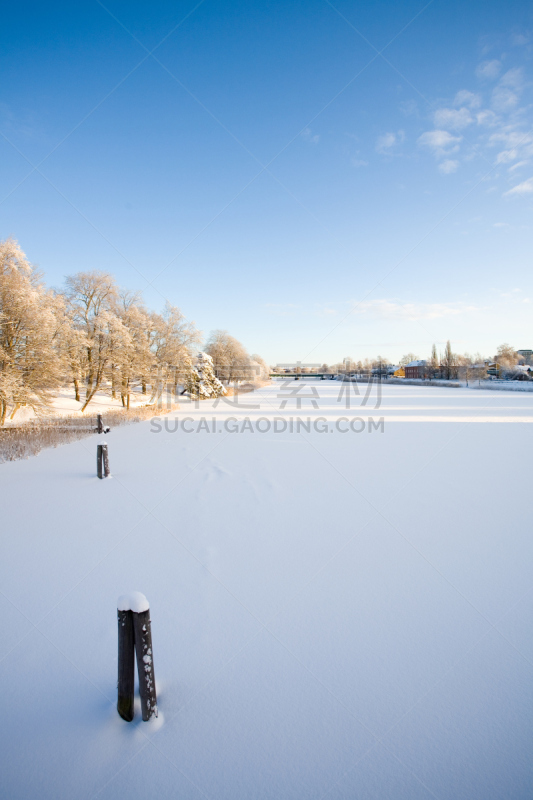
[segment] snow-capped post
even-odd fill
[[[97,476],[101,479],[109,477],[110,473],[108,452],[107,443],[104,443],[97,445]]]
[[[145,596],[137,591],[120,597],[118,601],[119,639],[118,688],[117,710],[121,717],[130,722],[133,718],[133,682],[135,650],[138,670],[142,717],[143,721],[147,721],[158,714],[154,672],[149,604]],[[129,638],[129,620],[131,620],[131,644]],[[131,707],[131,716],[128,715]]]
[[[117,612],[118,616],[118,692],[117,710],[120,716],[128,722],[134,719],[134,639],[133,616],[131,610],[120,610],[120,599]]]

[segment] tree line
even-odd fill
[[[84,412],[98,392],[105,392],[128,408],[133,391],[146,395],[147,402],[154,403],[166,392],[177,393],[190,377],[203,337],[193,322],[188,321],[179,308],[167,302],[162,313],[147,310],[140,293],[121,289],[111,274],[100,271],[80,272],[66,278],[63,290],[46,288],[41,274],[32,266],[16,241],[10,238],[0,243],[0,425],[4,424],[7,417],[13,418],[20,408],[26,406],[41,414],[49,410],[55,393],[66,384],[71,383],[76,398]],[[203,349],[212,357],[217,378],[226,382],[266,377],[269,369],[259,355],[250,356],[242,344],[225,331],[213,331]]]
[[[424,361],[423,373],[425,378],[463,379],[476,378],[482,379],[494,372],[509,377],[515,376],[517,369],[531,364],[531,360],[522,355],[507,343],[500,345],[493,356],[486,356],[479,354],[460,354],[453,351],[450,341],[448,339],[443,350],[438,352],[435,343],[432,347],[431,354],[428,358],[422,359],[413,352],[406,353],[394,366],[387,357],[379,356],[358,361],[348,357],[341,362],[331,365],[323,364],[318,371],[345,374],[368,374],[382,370],[387,372],[417,361]],[[301,368],[300,372],[315,371],[312,369]]]

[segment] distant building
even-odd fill
[[[525,363],[530,365],[532,361],[533,351],[533,350],[529,349],[522,349],[517,351],[518,355],[524,358]]]
[[[421,360],[417,361],[413,361],[404,367],[405,378],[415,379],[424,378],[426,371],[426,367],[427,365],[425,360]]]

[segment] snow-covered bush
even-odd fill
[[[226,394],[226,389],[214,373],[213,360],[206,352],[200,352],[197,356],[195,364],[192,366],[185,383],[185,388],[191,398],[197,399],[204,398],[215,398]]]

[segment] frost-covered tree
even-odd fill
[[[216,377],[211,356],[204,352],[199,352],[194,364],[191,367],[185,382],[185,388],[192,399],[211,398],[215,398],[220,396],[226,394],[226,390],[220,380]]]
[[[457,356],[453,353],[450,342],[448,339],[441,361],[441,365],[446,379],[456,378],[458,374],[457,361]]]
[[[51,392],[61,385],[63,365],[58,345],[58,336],[60,327],[58,301],[52,293],[45,290],[40,279],[16,241],[9,239],[0,243],[0,425],[4,424],[8,411],[12,419],[21,406],[31,407],[38,414],[50,408]]]
[[[193,322],[189,322],[178,308],[167,303],[162,315],[156,314],[151,314],[151,348],[156,373],[153,377],[153,383],[155,387],[155,396],[160,397],[165,387],[171,386],[175,394],[180,382],[185,382],[190,372],[193,351],[201,340],[201,334],[196,328]]]
[[[431,356],[429,360],[428,366],[430,374],[433,378],[438,373],[439,367],[439,361],[436,347],[433,343],[432,348]]]
[[[250,358],[243,345],[226,331],[222,330],[216,330],[211,333],[204,351],[211,356],[217,376],[227,382],[244,380],[252,377]]]
[[[151,316],[145,308],[139,294],[121,290],[116,308],[116,314],[129,334],[128,342],[115,353],[110,369],[112,389],[112,396],[115,397],[118,386],[123,407],[129,408],[131,393],[136,386],[141,385],[146,393],[146,378],[151,374],[154,358],[150,348]]]
[[[515,366],[519,363],[520,357],[513,347],[506,343],[504,343],[498,347],[495,357],[495,361],[504,369],[509,369]]]
[[[251,370],[253,379],[262,380],[268,380],[270,375],[270,368],[263,359],[262,357],[257,354],[253,354],[250,358]]]
[[[130,333],[116,314],[116,303],[118,296],[118,290],[114,278],[106,273],[98,271],[79,273],[66,279],[67,290],[66,294],[71,312],[72,321],[75,328],[84,333],[85,377],[86,389],[82,412],[86,409],[96,393],[102,388],[109,367],[124,358],[127,350],[132,346]]]
[[[402,357],[399,362],[399,365],[402,366],[408,365],[410,362],[418,360],[418,356],[416,354],[412,353],[408,353]]]

